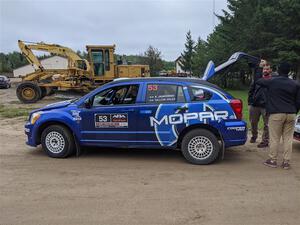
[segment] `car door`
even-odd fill
[[[162,82],[158,83],[153,83],[149,82],[144,84],[143,97],[144,95],[144,103],[139,105],[137,112],[137,117],[138,121],[137,126],[137,141],[140,145],[153,146],[172,146],[176,142],[178,134],[177,131],[178,126],[184,126],[181,115],[187,110],[186,103],[186,93],[184,86],[179,84]]]
[[[81,136],[82,138],[81,143],[88,145],[113,146],[123,146],[134,145],[136,140],[136,109],[135,104],[139,90],[139,84],[130,84],[126,85],[117,85],[101,91],[90,98],[91,104],[91,108],[84,108],[81,112]]]

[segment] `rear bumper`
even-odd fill
[[[223,138],[225,145],[225,147],[229,147],[233,146],[244,145],[247,141],[247,132],[248,134],[247,126],[246,122],[242,121],[233,121],[229,122],[225,122],[225,129],[223,132]]]

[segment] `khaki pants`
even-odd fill
[[[258,135],[258,124],[261,116],[262,116],[264,124],[264,128],[262,136],[262,142],[267,143],[269,143],[269,137],[268,120],[268,116],[266,115],[266,111],[265,109],[261,107],[249,106],[249,114],[251,126],[252,137],[256,139]]]
[[[279,114],[271,114],[269,117],[269,122],[270,142],[270,146],[269,155],[271,159],[276,160],[277,160],[278,153],[278,149],[281,137],[282,137],[283,141],[283,159],[288,162],[291,158],[292,151],[293,137],[294,130],[296,117],[296,114],[277,113]]]

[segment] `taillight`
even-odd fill
[[[230,102],[230,104],[237,118],[238,119],[242,119],[243,115],[243,104],[242,100],[238,99],[232,99]]]

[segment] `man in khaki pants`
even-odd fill
[[[260,85],[267,88],[268,92],[267,101],[267,105],[266,110],[269,115],[269,128],[270,140],[269,159],[264,162],[264,165],[275,168],[277,167],[277,160],[279,144],[281,137],[283,141],[283,157],[282,168],[286,169],[290,169],[290,163],[292,151],[293,137],[296,115],[300,107],[300,85],[294,81],[288,78],[288,74],[290,71],[290,65],[284,62],[279,65],[279,76],[268,80],[263,79],[259,79],[256,83]]]

